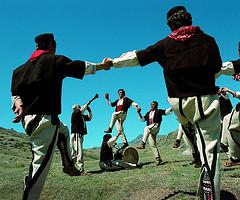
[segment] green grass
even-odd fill
[[[172,144],[175,138],[174,134],[161,138],[158,143],[164,164],[155,168],[153,154],[149,148],[139,151],[140,161],[143,165],[142,169],[129,170],[125,170],[114,172],[106,172],[100,173],[98,165],[99,153],[99,149],[90,149],[85,151],[85,170],[94,172],[90,176],[74,177],[70,177],[64,174],[62,170],[59,154],[57,150],[45,185],[41,195],[41,200],[52,200],[56,199],[61,200],[69,199],[74,200],[82,199],[87,200],[97,200],[150,199],[162,199],[169,197],[168,199],[197,199],[192,195],[188,195],[195,192],[198,184],[199,169],[195,169],[192,165],[188,165],[191,161],[191,156],[183,156],[182,153],[185,148],[184,144],[179,150],[172,149]],[[26,137],[16,135],[1,128],[0,139],[0,200],[21,199],[22,191],[22,184],[23,178],[28,172],[28,166],[31,160],[31,154],[28,146]],[[222,189],[230,191],[240,199],[240,191],[239,187],[240,177],[240,167],[226,168],[222,165],[221,176],[222,183],[221,184]],[[223,161],[227,158],[225,154],[222,154]],[[181,190],[184,193],[176,193]]]

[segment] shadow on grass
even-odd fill
[[[223,200],[237,200],[236,196],[230,192],[229,191],[221,190],[220,195],[220,199]]]
[[[177,191],[173,191],[173,193],[169,194],[161,199],[162,200],[166,200],[171,198],[180,194],[182,194],[190,196],[196,197],[197,193],[194,191],[185,191],[179,190]]]

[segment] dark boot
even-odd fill
[[[156,166],[157,166],[161,165],[162,161],[163,160],[159,157],[157,157],[156,160]]]
[[[173,145],[173,148],[178,148],[180,145],[180,140],[178,138]]]
[[[200,168],[202,165],[201,158],[200,160],[200,155],[197,153],[193,153],[192,155],[193,157],[193,161],[189,164],[193,164],[195,168]]]
[[[139,149],[145,149],[145,144],[142,140],[140,144],[140,145],[135,148]]]
[[[107,133],[112,133],[112,129],[109,127],[108,129],[103,132]]]
[[[227,146],[222,143],[220,143],[220,152],[228,152],[228,146]]]

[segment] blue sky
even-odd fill
[[[166,13],[172,6],[183,5],[192,13],[194,25],[198,25],[207,33],[215,37],[220,49],[223,61],[238,59],[237,44],[240,39],[240,14],[239,10],[240,0],[225,1],[209,0],[194,1],[184,0],[180,1],[174,0],[124,0],[118,1],[106,0],[102,1],[96,0],[81,1],[73,0],[51,0],[33,1],[1,0],[0,13],[1,40],[0,79],[0,126],[7,128],[13,128],[19,131],[23,131],[21,124],[15,124],[11,122],[13,115],[10,107],[11,103],[10,99],[11,95],[10,90],[12,70],[26,61],[29,57],[35,46],[33,39],[38,33],[53,32],[57,42],[57,54],[63,54],[72,59],[88,60],[94,62],[99,62],[105,57],[116,57],[129,50],[140,50],[156,42],[169,34],[170,30],[166,24]],[[112,100],[117,99],[117,89],[125,88],[127,96],[139,103],[144,113],[149,110],[150,102],[157,99],[161,108],[168,108],[167,95],[161,68],[156,62],[143,68],[138,67],[129,69],[113,69],[109,71],[100,72],[92,76],[86,76],[83,81],[69,78],[64,81],[62,104],[63,111],[60,117],[70,128],[71,106],[76,103],[82,104],[88,101],[95,93],[99,93],[101,98],[92,103],[93,119],[88,125],[89,132],[84,141],[85,147],[100,146],[103,132],[108,126],[113,108],[108,107],[104,99],[104,94],[108,91]],[[125,125],[125,131],[129,141],[143,132],[144,123],[139,122],[136,110],[130,109]],[[164,117],[160,134],[165,134],[177,128],[178,124],[175,115]],[[216,82],[220,86],[226,86],[234,90],[239,90],[239,83],[232,81],[231,77],[222,77]],[[237,100],[233,100],[234,105]]]

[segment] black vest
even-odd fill
[[[166,115],[165,112],[165,110],[159,109],[155,110],[155,112],[153,118],[153,123],[158,123],[160,126],[162,119],[162,115]],[[147,126],[150,125],[149,116],[151,111],[149,111],[149,113],[148,111],[144,117],[145,120],[147,124]]]
[[[127,112],[133,102],[134,101],[128,98],[129,97],[124,97],[123,101],[122,110],[122,111]],[[113,107],[117,106],[118,101],[119,101],[119,99],[117,100],[112,103],[111,104],[112,108]],[[115,111],[117,111],[117,107],[116,107]]]
[[[186,97],[202,95],[216,94],[217,91],[215,87],[215,74],[221,70],[222,62],[219,50],[217,45],[213,37],[207,35],[200,31],[199,33],[193,36],[189,39],[183,42],[177,41],[168,37],[151,46],[144,50],[137,52],[137,57],[140,65],[143,66],[156,61],[163,67],[164,76],[169,98],[170,97]]]
[[[81,61],[73,61],[68,58],[64,56],[56,56],[53,54],[43,54],[36,60],[32,62],[28,61],[23,65],[14,70],[12,78],[12,87],[11,85],[12,96],[20,96],[23,102],[24,110],[24,115],[33,114],[61,114],[61,104],[62,82],[65,77],[72,77],[82,79],[84,75],[85,71],[85,62]]]
[[[71,133],[79,133],[83,135],[87,134],[87,129],[85,120],[86,121],[90,121],[89,117],[87,115],[83,115],[80,110],[76,110],[72,113],[71,122]]]
[[[221,96],[219,97],[220,107],[221,117],[223,120],[224,116],[225,116],[230,113],[231,113],[233,107],[231,103],[230,99],[225,99],[225,98]]]
[[[107,142],[105,140],[102,144],[100,154],[100,161],[103,162],[107,162],[111,160],[113,160],[113,155],[112,148],[108,146]]]

